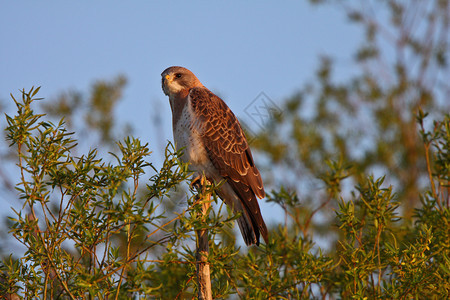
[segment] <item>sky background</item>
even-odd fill
[[[235,1],[132,1],[0,1],[0,101],[8,104],[5,109],[7,114],[15,113],[9,94],[20,95],[19,89],[29,90],[33,86],[42,86],[38,95],[50,102],[63,92],[72,89],[88,94],[90,86],[97,80],[111,80],[121,73],[128,79],[123,98],[115,114],[120,121],[130,123],[134,129],[133,135],[150,144],[150,149],[156,152],[155,161],[162,155],[159,143],[151,143],[157,139],[172,140],[171,115],[168,99],[161,93],[160,74],[166,68],[173,65],[185,66],[195,73],[204,85],[222,97],[241,121],[252,122],[243,110],[263,91],[273,102],[280,104],[312,78],[320,56],[326,54],[337,60],[335,76],[344,78],[351,73],[351,55],[361,40],[362,32],[347,21],[343,10],[333,6],[311,6],[305,1],[255,1],[251,2]],[[273,206],[262,204],[263,216],[276,221]],[[156,132],[152,120],[156,114],[163,119],[163,132]]]
[[[302,1],[265,2],[255,3],[222,1],[200,2],[176,1],[166,2],[140,1],[124,4],[118,1],[61,1],[57,2],[35,1],[3,1],[0,13],[0,98],[4,100],[20,89],[41,86],[40,96],[50,100],[61,92],[71,88],[87,92],[94,81],[100,79],[112,79],[120,73],[129,79],[117,117],[130,119],[140,137],[147,138],[151,124],[150,117],[156,105],[166,119],[171,119],[170,108],[160,86],[160,73],[169,66],[180,65],[191,69],[208,88],[221,95],[238,117],[243,118],[242,111],[262,90],[275,102],[280,103],[301,87],[312,75],[318,64],[318,56],[328,54],[338,59],[338,71],[345,75],[346,62],[350,63],[350,56],[360,38],[360,32],[346,21],[343,11],[331,6],[311,6]],[[171,137],[171,129],[167,129],[167,138]]]

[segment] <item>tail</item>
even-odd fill
[[[237,220],[241,233],[246,244],[248,246],[255,244],[259,246],[261,234],[266,244],[268,243],[268,233],[266,225],[262,217],[259,205],[255,193],[245,184],[231,180],[226,181],[217,192],[220,198],[224,200],[226,204],[230,206],[234,213],[239,213],[241,214]]]
[[[244,240],[247,246],[255,244],[259,247],[260,241],[260,236],[261,234],[266,244],[268,243],[268,233],[267,228],[263,219],[260,213],[256,215],[254,214],[248,213],[246,209],[244,208],[241,216],[237,220],[237,222]]]

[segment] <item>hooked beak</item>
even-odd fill
[[[167,83],[171,83],[173,79],[167,74],[168,75],[163,75],[162,78],[162,87],[163,91],[166,96],[168,95]]]

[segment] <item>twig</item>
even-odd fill
[[[203,300],[212,300],[212,296],[210,274],[210,266],[208,260],[209,248],[208,229],[200,229],[196,230],[197,244],[196,258],[197,270],[198,292],[198,299]],[[201,194],[199,195],[202,205],[202,209],[200,217],[201,219],[205,219],[209,211],[211,204],[210,194],[205,193],[205,179],[202,175],[201,184]]]

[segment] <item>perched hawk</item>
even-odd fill
[[[267,244],[268,241],[268,232],[258,204],[257,199],[265,196],[262,180],[259,172],[254,163],[252,155],[243,131],[236,117],[223,100],[204,87],[194,74],[186,68],[174,66],[162,71],[162,89],[169,98],[173,119],[173,130],[175,143],[177,148],[184,148],[184,153],[181,159],[185,162],[189,162],[190,169],[197,176],[204,174],[209,181],[216,183],[223,182],[217,193],[220,198],[236,212],[240,212],[241,216],[237,220],[240,229],[246,245],[259,244],[260,233]]]

